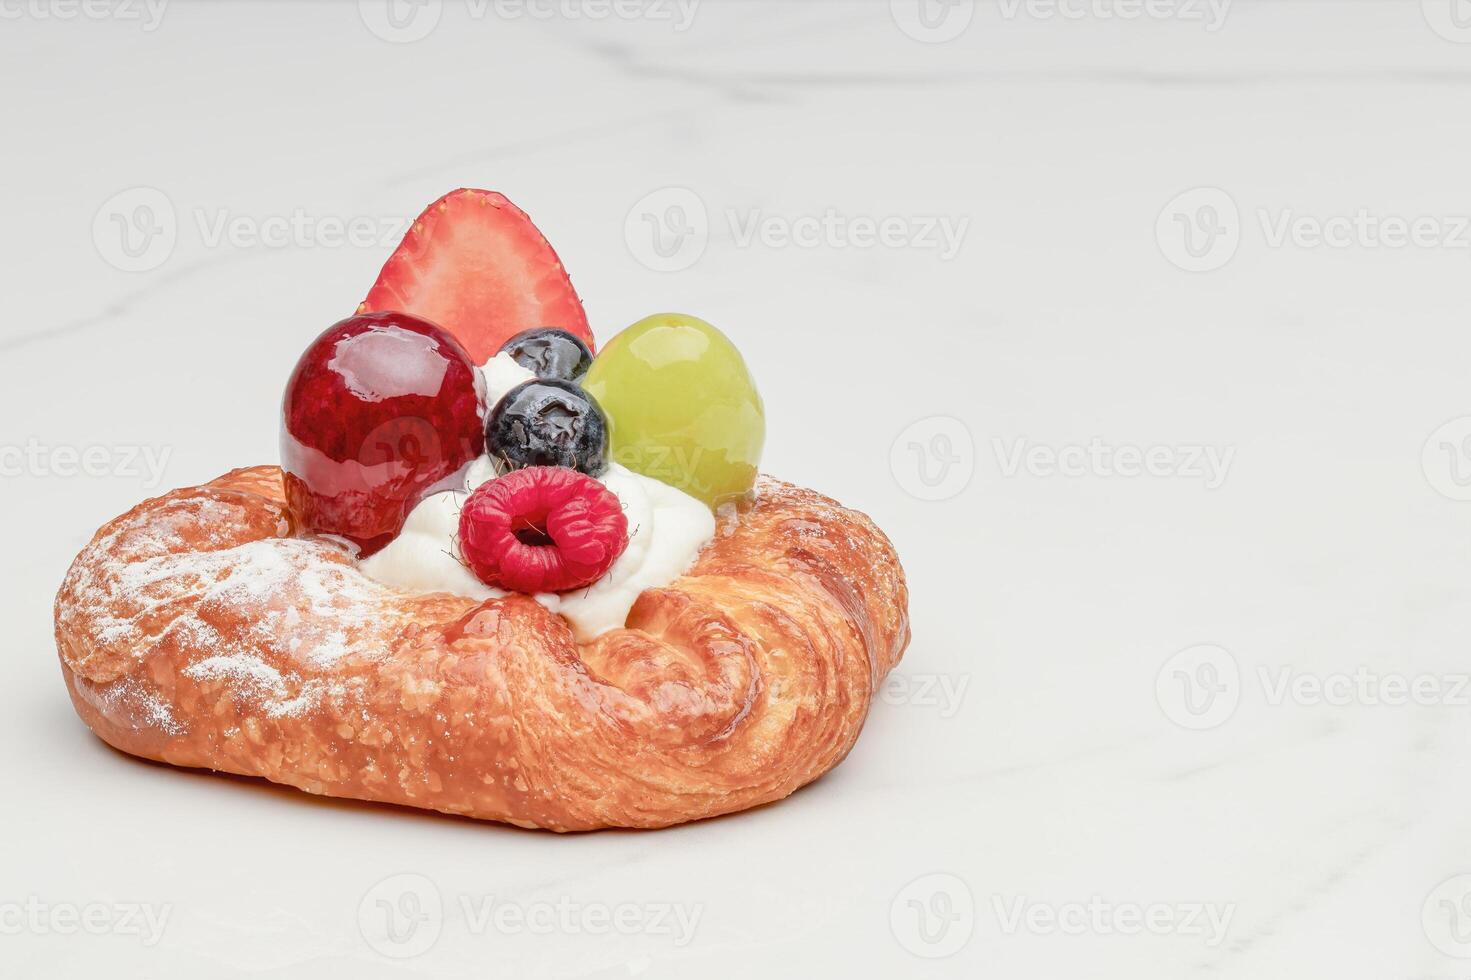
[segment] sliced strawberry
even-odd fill
[[[534,327],[559,327],[584,339],[592,347],[593,339],[583,307],[555,251],[523,212],[498,192],[461,188],[444,196],[425,209],[386,264],[358,312],[401,311],[429,320],[449,331],[467,349],[477,363],[484,363],[513,335]]]

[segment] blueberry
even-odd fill
[[[589,370],[593,359],[591,351],[582,339],[566,331],[557,328],[543,327],[524,331],[513,336],[502,345],[498,353],[507,353],[519,364],[543,380],[577,381]]]
[[[487,452],[510,471],[529,466],[564,466],[595,477],[605,471],[609,440],[607,420],[601,408],[592,396],[573,383],[561,380],[531,380],[514,387],[496,404],[487,422]]]

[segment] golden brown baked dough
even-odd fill
[[[257,776],[315,793],[414,806],[563,832],[613,826],[655,828],[753,807],[785,797],[839,763],[854,744],[878,686],[908,642],[907,587],[893,547],[868,519],[810,491],[763,478],[754,503],[720,519],[715,539],[686,577],[641,595],[622,628],[579,646],[564,621],[525,596],[479,602],[450,594],[404,594],[370,581],[330,544],[294,537],[276,467],[256,467],[145,502],[102,528],[72,566],[55,602],[56,634],[62,669],[77,712],[99,737],[122,751],[168,763]]]

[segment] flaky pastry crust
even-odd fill
[[[905,578],[891,544],[867,518],[810,491],[763,478],[754,502],[720,518],[716,537],[685,577],[641,595],[623,627],[578,645],[565,621],[524,596],[481,602],[453,595],[401,593],[367,579],[338,547],[295,535],[276,467],[256,467],[144,502],[102,528],[73,564],[55,602],[56,637],[62,670],[77,713],[104,741],[125,752],[176,765],[256,776],[318,794],[392,803],[559,831],[617,827],[654,828],[741,810],[783,798],[839,763],[854,744],[878,685],[901,656],[909,637]]]

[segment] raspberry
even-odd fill
[[[480,580],[491,586],[526,593],[566,591],[586,586],[602,577],[626,548],[628,541],[627,521],[618,498],[598,481],[571,468],[536,466],[516,470],[482,485],[467,498],[460,516],[459,536],[462,559]]]

